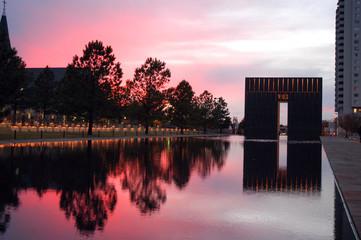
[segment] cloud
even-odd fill
[[[111,0],[100,2],[95,0],[61,1],[48,1],[42,0],[30,1],[20,0],[15,4],[9,1],[7,13],[12,44],[30,67],[42,67],[48,65],[56,67],[66,66],[75,54],[81,54],[86,43],[97,39],[113,47],[117,60],[121,62],[125,74],[124,79],[132,78],[135,68],[140,66],[147,57],[156,57],[166,62],[172,73],[172,85],[183,79],[189,80],[195,90],[199,93],[206,89],[218,96],[223,96],[229,103],[231,113],[242,119],[243,112],[239,110],[239,105],[243,105],[242,93],[238,93],[245,76],[319,76],[324,77],[326,104],[330,109],[334,97],[328,89],[333,89],[334,63],[334,14],[337,1],[321,0],[317,1],[307,0],[300,1],[278,0],[202,0],[196,1],[186,0],[182,1],[162,0]]]

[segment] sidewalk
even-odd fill
[[[329,137],[321,137],[322,144],[327,156],[339,187],[347,206],[358,234],[360,237],[361,229],[361,143],[358,141],[350,140],[345,138]]]

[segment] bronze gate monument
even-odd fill
[[[245,85],[245,107],[244,134],[246,138],[267,139],[278,139],[279,133],[279,108],[280,102],[288,102],[288,140],[318,140],[322,130],[322,78],[300,78],[292,77],[290,78],[246,78]]]

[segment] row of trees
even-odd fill
[[[361,137],[361,119],[358,115],[354,114],[347,114],[343,116],[338,118],[339,124],[340,127],[346,130],[346,135],[348,135],[348,133],[359,133]]]
[[[54,81],[54,75],[48,65],[34,81],[25,70],[25,63],[16,54],[15,49],[8,49],[6,54],[1,51],[0,109],[4,109],[2,112],[3,116],[9,114],[9,110],[4,107],[8,106],[15,112],[19,109],[31,108],[42,114],[44,121],[49,114],[64,115],[73,118],[80,119],[88,123],[88,134],[92,136],[92,129],[94,121],[101,118],[114,119],[122,119],[126,117],[144,124],[146,134],[148,134],[149,126],[156,120],[169,123],[180,128],[182,134],[184,128],[201,126],[205,132],[207,128],[215,128],[221,130],[228,127],[231,123],[226,101],[222,97],[216,98],[206,90],[197,97],[188,81],[183,80],[175,87],[167,88],[172,72],[167,68],[165,63],[157,59],[148,58],[143,65],[135,70],[134,78],[129,80],[122,84],[123,73],[119,63],[115,61],[115,57],[110,46],[105,47],[101,41],[95,41],[87,43],[82,56],[74,56],[73,61],[67,66],[64,78],[59,82]],[[11,86],[6,89],[2,86]]]

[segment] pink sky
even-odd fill
[[[100,2],[95,0],[61,1],[51,1],[39,0],[33,1],[17,0],[9,0],[7,6],[7,16],[12,46],[16,48],[29,67],[66,67],[75,54],[81,54],[84,47],[89,41],[98,40],[113,47],[114,52],[124,71],[124,81],[133,77],[135,68],[140,66],[147,57],[155,57],[166,62],[172,73],[171,86],[175,86],[183,79],[189,81],[197,95],[206,90],[213,93],[215,97],[224,97],[228,103],[231,114],[241,120],[244,114],[244,78],[250,76],[307,76],[324,77],[324,119],[332,119],[334,100],[334,16],[337,0],[306,0],[298,1],[276,0],[203,0],[197,1],[185,0],[181,1],[163,0],[108,0]]]

